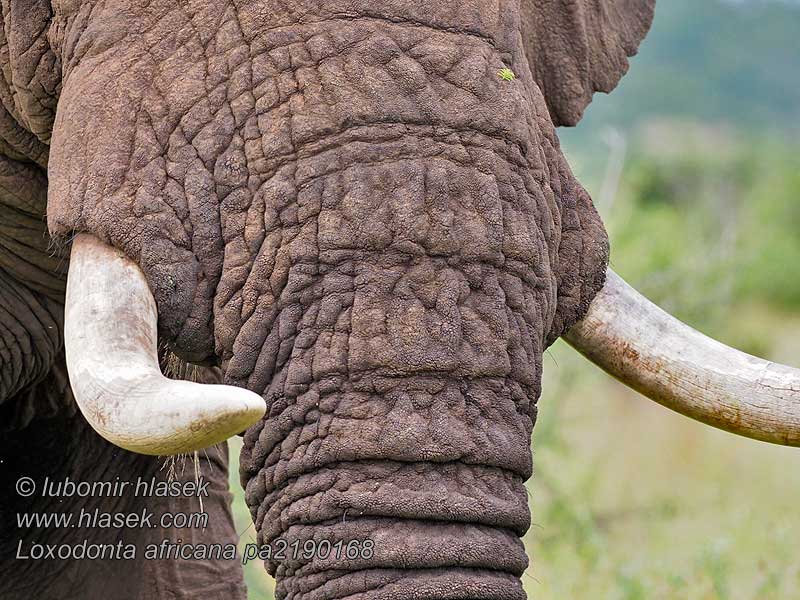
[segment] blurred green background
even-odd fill
[[[800,24],[799,1],[661,0],[651,33],[618,89],[610,96],[597,96],[578,128],[558,132],[576,174],[592,195],[612,238],[612,267],[656,303],[705,333],[759,356],[800,366]],[[644,399],[609,378],[559,341],[545,356],[545,385],[533,438],[535,475],[528,484],[534,525],[524,539],[532,561],[523,579],[529,596],[538,600],[595,599],[789,600],[800,597],[800,451],[747,440],[697,424]],[[246,572],[251,599],[270,600],[273,583],[256,561]],[[234,464],[235,511],[242,544],[256,540],[242,497]]]

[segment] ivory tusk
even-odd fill
[[[752,356],[713,340],[676,319],[645,298],[609,269],[605,285],[595,298],[583,320],[574,325],[564,337],[568,343],[605,371],[642,394],[677,412],[717,428],[762,441],[791,446],[800,446],[800,370]]]
[[[78,234],[73,242],[66,294],[64,336],[68,374],[75,397],[82,414],[98,433],[113,444],[138,453],[154,455],[169,455],[190,452],[210,446],[242,431],[260,419],[265,411],[265,403],[259,395],[245,389],[231,386],[202,384],[168,379],[160,371],[157,349],[157,312],[155,302],[141,269],[121,252],[88,234]]]

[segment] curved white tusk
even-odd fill
[[[733,433],[768,442],[800,447],[800,370],[751,356],[709,338],[676,319],[646,299],[609,269],[605,285],[593,301],[587,315],[564,336],[567,342],[608,373],[653,400],[681,414]]]
[[[68,374],[77,403],[85,418],[98,433],[117,446],[143,454],[168,455],[194,451],[210,446],[242,431],[260,419],[265,411],[265,403],[259,395],[238,387],[202,384],[168,379],[160,371],[157,350],[157,314],[156,305],[144,276],[138,266],[119,251],[88,234],[78,234],[73,242],[66,293],[64,336]]]

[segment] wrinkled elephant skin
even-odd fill
[[[368,557],[266,561],[281,598],[525,598],[520,578],[528,563],[520,538],[531,524],[524,483],[531,474],[530,435],[536,418],[543,350],[583,315],[604,279],[608,253],[606,233],[589,197],[574,178],[559,148],[555,125],[576,123],[594,91],[612,89],[649,25],[653,3],[626,1],[551,2],[510,0],[424,3],[407,0],[258,1],[177,3],[157,0],[144,6],[53,1],[52,7],[33,2],[29,18],[7,11],[6,22],[33,26],[40,59],[27,69],[29,85],[13,84],[18,141],[6,160],[48,172],[47,221],[52,235],[65,239],[74,231],[90,233],[122,250],[142,268],[158,305],[160,338],[183,360],[221,366],[225,382],[253,390],[267,399],[267,417],[246,432],[240,473],[260,542],[372,539],[376,551]]]

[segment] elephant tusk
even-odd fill
[[[241,388],[222,385],[209,385],[168,379],[160,371],[157,349],[157,308],[144,275],[138,266],[119,251],[88,234],[78,234],[73,241],[66,293],[64,338],[69,379],[80,410],[92,427],[103,437],[117,446],[142,454],[169,455],[194,451],[210,446],[242,431],[260,419],[265,411],[265,403],[259,395]]]
[[[593,301],[586,316],[564,336],[567,342],[608,373],[649,398],[679,413],[720,429],[762,441],[791,446],[800,446],[800,370],[752,356],[713,340],[676,319],[649,301],[609,269],[605,285]]]

